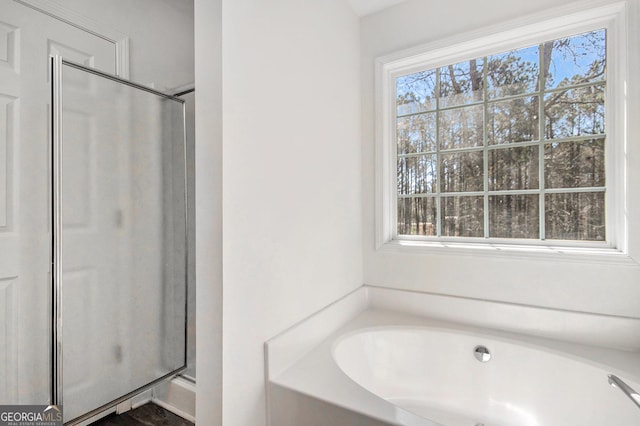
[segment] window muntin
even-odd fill
[[[497,54],[399,76],[395,79],[396,97],[397,191],[397,232],[398,236],[507,238],[549,240],[605,241],[605,172],[604,168],[605,110],[606,29],[600,29]]]

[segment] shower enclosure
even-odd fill
[[[51,57],[52,101],[51,115],[52,135],[52,216],[52,403],[63,406],[65,424],[76,424],[154,384],[185,369],[187,363],[186,346],[188,249],[185,111],[183,100],[56,57]]]

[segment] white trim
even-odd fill
[[[447,253],[469,250],[477,254],[480,249],[483,253],[533,254],[565,259],[575,257],[592,261],[594,256],[604,256],[607,262],[614,258],[626,263],[638,264],[628,254],[626,205],[627,195],[627,161],[625,157],[627,140],[627,98],[614,95],[624,93],[628,73],[626,60],[627,50],[626,2],[606,3],[599,1],[586,4],[576,3],[486,28],[437,41],[377,58],[375,62],[376,165],[375,194],[375,248],[397,252],[423,250]],[[607,212],[606,219],[608,246],[598,243],[570,243],[542,241],[480,239],[467,241],[438,238],[413,241],[409,238],[399,242],[396,238],[396,147],[391,141],[395,140],[395,126],[391,125],[395,112],[393,81],[395,77],[468,59],[502,52],[603,27],[607,29],[607,63],[611,64],[606,89],[606,119],[607,139],[605,155],[607,175]]]
[[[106,27],[98,22],[78,13],[59,3],[53,0],[13,0],[16,2],[24,5],[80,29],[103,39],[115,45],[116,75],[121,78],[129,79],[130,73],[129,48],[129,36],[113,29]]]
[[[583,263],[587,261],[591,264],[630,266],[635,267],[640,266],[639,262],[627,254],[607,248],[568,247],[530,244],[496,243],[483,241],[479,242],[455,242],[445,241],[441,242],[401,240],[392,240],[382,245],[378,251],[397,254],[416,254],[447,255],[479,257],[501,257],[516,260],[540,260],[548,262],[569,263]]]
[[[164,382],[152,389],[151,403],[152,402],[181,417],[191,422],[195,423],[195,405],[196,385],[178,376],[170,380]]]
[[[130,55],[129,38],[126,36],[115,41],[116,51],[116,75],[124,79],[130,79]]]
[[[410,73],[414,67],[426,69],[444,65],[473,56],[482,56],[494,54],[556,38],[560,38],[589,28],[594,29],[601,28],[603,22],[615,20],[626,11],[626,1],[613,3],[609,2],[589,2],[585,1],[564,6],[473,31],[410,48],[377,58],[375,62],[388,66],[393,66],[394,70],[401,69],[400,73]],[[432,58],[425,67],[425,58]]]
[[[628,36],[628,6],[626,2],[621,4],[621,8],[607,34],[608,44],[614,48],[607,48],[607,62],[615,64],[613,68],[609,67],[605,100],[607,111],[605,115],[605,126],[607,137],[605,144],[605,166],[607,170],[617,170],[613,176],[607,175],[607,186],[614,188],[614,191],[607,191],[605,205],[615,205],[615,214],[608,214],[606,223],[607,229],[616,229],[611,241],[622,253],[629,253],[628,228],[628,219],[626,215],[628,207],[627,200],[630,195],[627,188],[628,172],[628,157],[627,153],[628,137],[628,131],[627,112],[628,108],[627,87],[629,72],[627,56],[629,52],[627,42]],[[609,113],[610,109],[615,113]]]

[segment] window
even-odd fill
[[[398,164],[397,233],[401,235],[553,239],[605,241],[605,172],[604,168],[605,108],[606,31],[601,29],[523,48],[396,77],[396,137]]]
[[[612,21],[609,15],[598,23],[581,24],[579,17],[564,30],[553,29],[549,23],[510,32],[519,34],[493,34],[487,37],[488,47],[483,46],[482,39],[453,46],[450,53],[446,48],[427,49],[420,55],[380,62],[386,90],[385,116],[387,164],[388,206],[380,209],[386,216],[386,240],[491,242],[525,244],[614,247],[620,243],[616,220],[619,204],[615,186],[624,167],[619,148],[609,147],[624,142],[614,138],[616,123],[611,117],[616,105],[608,99],[612,91],[609,75],[615,75],[616,64],[608,59],[609,37]]]

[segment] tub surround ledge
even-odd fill
[[[343,337],[363,330],[394,327],[417,328],[425,327],[465,334],[477,335],[479,344],[485,339],[503,340],[576,360],[620,376],[633,383],[640,383],[640,319],[558,310],[520,305],[367,286],[363,286],[271,339],[265,343],[265,369],[267,390],[268,421],[271,426],[287,426],[281,422],[286,418],[306,424],[316,418],[319,423],[333,420],[329,416],[351,419],[357,423],[330,423],[335,424],[369,424],[373,419],[383,425],[433,426],[438,424],[403,409],[367,391],[344,374],[332,357],[336,343]],[[337,410],[327,410],[327,406],[334,406]],[[602,382],[606,383],[607,377],[603,373]]]

